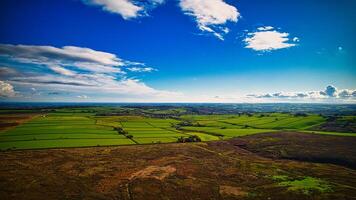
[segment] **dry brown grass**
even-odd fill
[[[0,173],[0,193],[1,199],[95,199],[150,199],[154,200],[167,199],[175,200],[186,199],[282,199],[296,200],[311,199],[351,199],[356,197],[356,170],[332,164],[295,161],[263,157],[238,146],[236,140],[204,143],[186,144],[170,144],[116,147],[79,148],[67,149],[36,150],[1,152]],[[308,195],[295,191],[290,191],[286,186],[282,186],[272,177],[281,175],[296,179],[306,176],[314,177],[329,183],[333,190],[324,193],[312,192]],[[308,145],[298,147],[307,153]],[[320,136],[319,141],[323,140],[324,136]],[[292,141],[294,137],[290,137]]]

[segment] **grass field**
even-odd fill
[[[278,130],[264,129],[256,129],[248,128],[244,129],[232,128],[228,128],[224,129],[212,127],[184,127],[183,131],[184,130],[192,131],[196,131],[210,134],[218,136],[220,135],[225,139],[229,138],[242,136],[260,133],[267,132],[271,132],[276,131]]]
[[[251,127],[249,128],[264,129],[306,129],[310,127],[321,123],[325,121],[323,117],[316,115],[301,116],[297,116],[286,114],[274,113],[272,114],[259,114],[250,116],[246,115],[240,115],[242,116],[234,115],[212,115],[190,116],[192,115],[183,116],[182,119],[193,121],[196,123],[206,126],[211,126],[232,128]]]
[[[112,145],[120,145],[143,144],[176,142],[179,137],[186,137],[190,135],[174,129],[172,126],[180,121],[169,119],[158,119],[135,116],[115,116],[105,117],[95,116],[89,113],[83,113],[76,111],[71,113],[65,110],[65,112],[48,114],[46,115],[42,114],[37,116],[32,120],[26,123],[21,124],[13,128],[1,132],[0,137],[0,149],[4,150],[11,149],[29,149],[63,147],[105,146]],[[120,134],[113,128],[120,127],[133,137],[129,139],[124,135]],[[203,138],[216,138],[208,135]],[[201,136],[207,135],[200,132]]]
[[[112,127],[99,125],[96,124],[94,119],[89,114],[75,114],[72,113],[68,114],[57,114],[39,115],[32,120],[28,122],[6,131],[0,134],[0,149],[16,149],[39,148],[68,147],[74,147],[108,145],[123,145],[134,144],[134,142],[121,135],[114,131]]]
[[[130,134],[137,143],[142,144],[155,143],[159,143],[176,142],[179,137],[183,137],[188,135],[174,129],[173,125],[177,124],[179,121],[171,119],[159,119],[149,118],[137,117],[135,118],[121,119],[120,123],[122,128]]]
[[[183,115],[179,118],[155,118],[139,116],[99,116],[95,114],[109,110],[115,112],[120,111],[119,107],[115,109],[91,108],[82,109],[78,108],[66,108],[57,110],[54,112],[35,114],[1,114],[1,123],[4,127],[0,132],[0,150],[17,149],[26,149],[66,147],[102,146],[115,145],[149,144],[154,143],[166,143],[177,142],[179,137],[188,137],[192,135],[196,135],[203,141],[219,140],[267,132],[274,132],[282,130],[296,130],[308,133],[347,136],[352,136],[355,134],[335,132],[315,131],[308,130],[324,122],[324,118],[318,115],[297,116],[289,114],[276,113],[272,113],[248,115]],[[349,120],[354,120],[354,116],[346,116],[342,119]],[[179,110],[169,110],[169,112],[175,112],[179,113]],[[124,133],[118,132],[118,128],[122,129]],[[153,113],[161,113],[153,109]],[[188,121],[188,124],[181,124]]]

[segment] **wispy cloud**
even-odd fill
[[[145,67],[144,63],[123,60],[114,54],[80,47],[68,46],[60,48],[49,46],[8,45],[0,44],[0,57],[25,66],[27,68],[21,68],[22,71],[18,72],[13,75],[4,76],[7,80],[7,84],[3,83],[3,91],[7,91],[7,97],[12,97],[11,93],[12,85],[30,88],[34,87],[47,90],[54,92],[58,90],[71,91],[77,93],[83,93],[83,92],[107,95],[116,95],[148,97],[171,97],[177,95],[181,95],[180,93],[154,89],[148,86],[138,79],[134,79],[126,76],[125,69],[130,71],[145,72],[155,71],[155,68]],[[9,71],[9,68],[2,67],[2,71]],[[14,67],[12,71],[16,71]]]
[[[48,66],[51,70],[59,74],[67,76],[73,76],[77,74],[74,71],[66,69],[66,68],[56,65],[52,65]]]
[[[264,26],[262,27],[258,27],[257,30],[261,31],[265,31],[272,30],[275,28],[271,26]]]
[[[224,39],[224,35],[229,32],[229,29],[225,26],[228,21],[233,22],[237,22],[240,15],[237,9],[233,6],[226,3],[222,0],[180,0],[179,4],[183,12],[187,15],[193,16],[197,23],[198,27],[201,31],[210,32],[218,38],[222,40]]]
[[[150,67],[131,67],[126,69],[130,70],[128,71],[135,72],[151,72],[156,71],[158,70]]]
[[[9,67],[2,66],[1,68],[0,66],[0,77],[6,77],[14,75],[17,75],[18,74],[16,70]]]
[[[62,66],[73,67],[88,71],[95,72],[121,72],[120,67],[126,65],[128,61],[123,60],[118,57],[114,54],[109,53],[100,51],[93,50],[89,48],[78,47],[74,46],[65,46],[61,48],[50,46],[19,45],[4,44],[0,44],[0,55],[21,63],[28,63],[40,65],[53,66]]]
[[[300,38],[295,37],[292,39],[289,38],[289,33],[284,32],[280,32],[274,29],[274,27],[270,26],[263,26],[265,27],[261,27],[257,28],[257,31],[248,33],[246,39],[245,37],[244,41],[246,45],[245,48],[249,48],[254,50],[257,51],[268,51],[286,48],[292,47],[297,45],[296,42],[298,42]]]
[[[164,0],[145,0],[141,1],[121,0],[82,0],[85,4],[90,5],[98,6],[102,7],[103,10],[108,12],[121,15],[125,20],[143,16],[147,16],[147,10],[149,9],[165,2]]]

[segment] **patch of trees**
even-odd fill
[[[118,132],[118,134],[126,135],[129,133],[120,127],[114,127],[114,130]]]
[[[268,114],[261,114],[260,113],[259,118],[266,117],[270,117],[270,115]]]
[[[124,135],[126,138],[131,139],[133,138],[133,135],[129,135],[127,131],[124,130],[120,127],[114,127],[114,130],[118,132],[118,134]]]
[[[193,136],[185,137],[179,137],[177,140],[178,143],[184,143],[197,142],[201,142],[201,141],[200,137],[196,135],[191,135]]]
[[[306,117],[309,115],[305,113],[295,113],[294,116],[297,117]]]

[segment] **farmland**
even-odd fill
[[[77,147],[85,146],[110,145],[121,145],[132,144],[134,143],[125,137],[116,133],[112,128],[104,126],[96,125],[94,120],[89,118],[87,115],[77,114],[50,114],[48,115],[38,115],[28,122],[11,129],[1,134],[0,144],[1,148],[11,148],[15,147],[16,149],[39,148],[64,147],[72,147],[74,143]]]
[[[0,163],[0,196],[4,199],[164,199],[327,199],[351,199],[355,197],[356,137],[354,130],[356,116],[349,111],[345,114],[294,112],[231,112],[221,108],[194,106],[190,107],[148,106],[117,107],[103,106],[90,106],[86,107],[66,107],[19,109],[0,109],[0,155],[2,159]]]
[[[0,132],[0,150],[53,148],[98,146],[129,145],[163,143],[175,143],[181,138],[187,138],[191,136],[197,136],[202,141],[224,140],[232,138],[269,132],[275,132],[287,130],[302,131],[306,133],[353,136],[353,132],[338,132],[328,131],[324,124],[331,123],[328,119],[320,115],[310,114],[305,115],[286,113],[266,113],[212,114],[208,115],[186,114],[185,108],[163,109],[157,109],[97,107],[75,108],[63,108],[37,111],[17,110],[18,114],[11,114],[11,110],[3,111],[0,115],[2,121]],[[349,121],[352,125],[355,119],[351,116],[344,116],[337,121]]]

